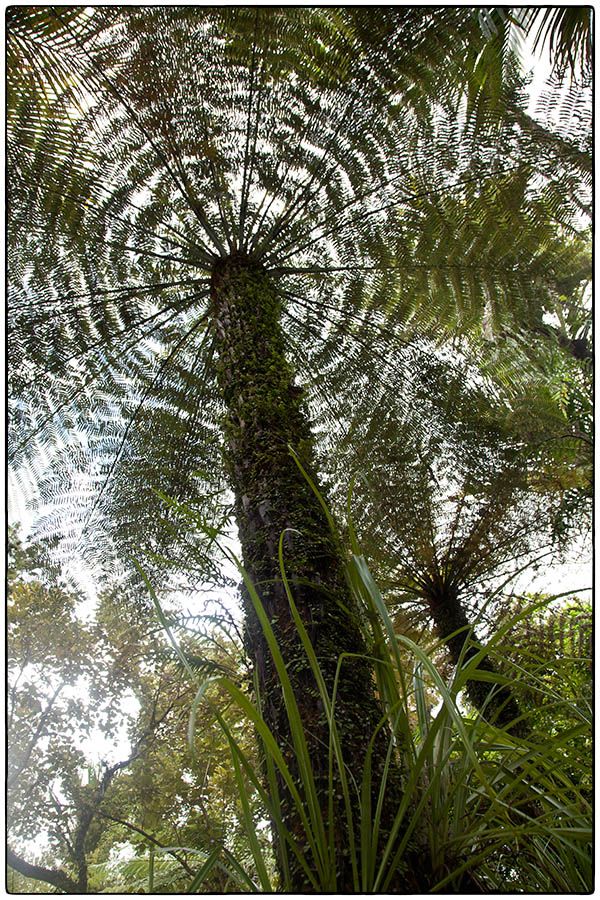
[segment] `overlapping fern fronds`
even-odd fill
[[[11,450],[15,463],[33,468],[42,502],[49,504],[48,531],[60,524],[73,543],[92,545],[104,555],[137,545],[143,534],[147,550],[157,550],[160,535],[182,536],[157,513],[156,490],[212,512],[224,482],[221,469],[220,403],[215,385],[208,282],[215,259],[236,252],[248,253],[268,267],[285,300],[283,318],[291,359],[316,405],[318,381],[334,396],[347,378],[365,384],[377,378],[380,358],[395,358],[406,373],[455,329],[472,336],[488,321],[495,330],[520,331],[538,323],[557,298],[557,279],[581,281],[581,239],[564,236],[580,212],[559,178],[537,177],[537,145],[523,146],[509,124],[491,140],[438,101],[437,78],[478,34],[470,13],[384,10],[378,23],[386,42],[370,40],[361,12],[334,8],[287,9],[174,7],[80,8],[49,7],[34,14],[15,14],[9,25],[12,58],[11,171],[9,354],[13,406]],[[31,78],[19,79],[36,44],[44,45]],[[406,405],[413,401],[410,377],[399,387]]]

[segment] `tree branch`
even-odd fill
[[[7,789],[12,788],[17,782],[29,763],[32,754],[42,733],[53,706],[60,692],[64,686],[64,682],[62,682],[51,697],[47,706],[41,716],[34,733],[24,753],[20,763],[16,763],[16,767],[8,777],[6,783]]]
[[[174,850],[170,849],[150,834],[138,826],[130,822],[108,814],[102,811],[98,811],[98,815],[102,818],[106,819],[114,823],[122,825],[128,829],[139,834],[153,844],[168,853],[185,869],[188,874],[193,875],[194,871],[185,860],[180,857]]]
[[[45,867],[32,864],[20,857],[7,846],[6,853],[6,859],[7,865],[26,877],[45,882],[57,888],[64,893],[78,893],[78,887],[77,883],[61,869],[50,869]]]

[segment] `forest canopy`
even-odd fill
[[[591,311],[591,11],[589,7],[11,7],[7,10],[8,314],[9,458],[16,491],[32,511],[30,534],[8,530],[8,890],[15,893],[186,892],[405,893],[584,892],[592,890],[590,605],[577,586],[534,589],[540,566],[555,585],[558,563],[589,547],[593,441]],[[548,65],[547,82],[534,104],[525,62],[531,52]]]

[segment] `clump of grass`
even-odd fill
[[[378,784],[373,785],[369,753],[362,772],[350,772],[346,766],[336,720],[336,693],[341,667],[353,663],[349,654],[340,656],[333,688],[327,686],[286,578],[282,539],[279,549],[281,575],[292,614],[328,720],[329,812],[334,808],[333,790],[342,790],[348,829],[355,893],[387,893],[397,871],[410,863],[410,848],[418,843],[422,870],[428,872],[431,892],[584,892],[592,890],[591,805],[565,766],[564,746],[591,730],[587,709],[572,702],[563,720],[571,724],[555,734],[538,736],[531,729],[524,738],[487,722],[481,713],[465,716],[457,700],[469,680],[489,682],[490,694],[502,684],[503,676],[478,668],[487,651],[501,645],[508,631],[540,605],[534,604],[507,620],[484,649],[465,644],[463,662],[447,682],[438,670],[432,653],[395,631],[389,612],[352,531],[347,578],[360,609],[377,690],[390,734],[387,762]],[[336,892],[336,846],[323,814],[323,796],[318,796],[300,710],[275,635],[256,590],[239,560],[230,554],[239,569],[261,625],[278,674],[298,766],[298,778],[293,778],[281,750],[261,715],[261,698],[256,683],[252,698],[227,676],[212,676],[199,685],[189,720],[189,739],[192,746],[197,709],[202,702],[210,704],[230,750],[252,864],[251,870],[226,850],[208,853],[188,889],[199,893],[216,865],[228,871],[232,891],[265,892],[294,890],[289,878],[290,858],[303,869],[315,893]],[[248,759],[227,720],[227,713],[210,699],[215,684],[244,715],[262,743],[263,772]],[[381,813],[390,767],[398,766],[404,775],[404,794],[390,833],[381,847]],[[278,837],[281,877],[275,876],[271,858],[258,832],[253,794],[257,795]],[[285,827],[278,795],[278,778],[283,780],[294,800],[305,831],[301,841]],[[537,672],[538,666],[520,672],[520,682],[528,680],[539,696],[546,692],[554,703],[560,702]],[[161,620],[166,621],[152,592]]]

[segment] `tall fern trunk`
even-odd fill
[[[458,594],[449,587],[429,594],[428,599],[429,610],[439,636],[445,643],[454,664],[465,663],[477,653],[477,648],[469,643],[465,650],[466,643],[469,639],[481,645],[469,622]],[[515,726],[511,726],[512,722],[520,716],[520,708],[509,686],[496,687],[490,695],[493,685],[486,681],[468,680],[466,687],[467,693],[472,704],[488,719],[503,727],[509,726],[510,731],[521,734],[527,729],[521,721]],[[498,670],[486,655],[478,664],[478,668],[493,675],[498,675]]]
[[[266,610],[283,655],[301,713],[322,809],[327,822],[328,731],[322,703],[295,628],[280,574],[278,547],[282,531],[286,572],[295,601],[331,692],[339,654],[367,652],[351,611],[352,605],[339,556],[320,503],[290,454],[290,444],[306,466],[314,473],[312,441],[308,420],[302,408],[301,392],[294,384],[292,368],[286,359],[280,321],[280,302],[276,287],[265,270],[246,256],[238,255],[217,262],[212,275],[211,301],[218,344],[218,376],[227,411],[225,427],[227,459],[245,565]],[[374,695],[371,669],[365,661],[354,659],[344,662],[336,706],[347,767],[359,784],[367,747],[382,714]],[[274,665],[249,597],[244,598],[247,638],[260,686],[263,714],[293,773],[297,773],[284,704]],[[337,803],[334,815],[337,878],[336,891],[353,891],[344,808]],[[279,784],[284,822],[303,847],[305,843],[301,823],[283,783]],[[388,829],[401,799],[397,772],[389,782],[386,817]],[[311,890],[305,875],[291,857],[291,891]],[[373,760],[374,782],[383,765],[387,744],[382,732]],[[357,825],[359,816],[357,800],[353,810]]]

